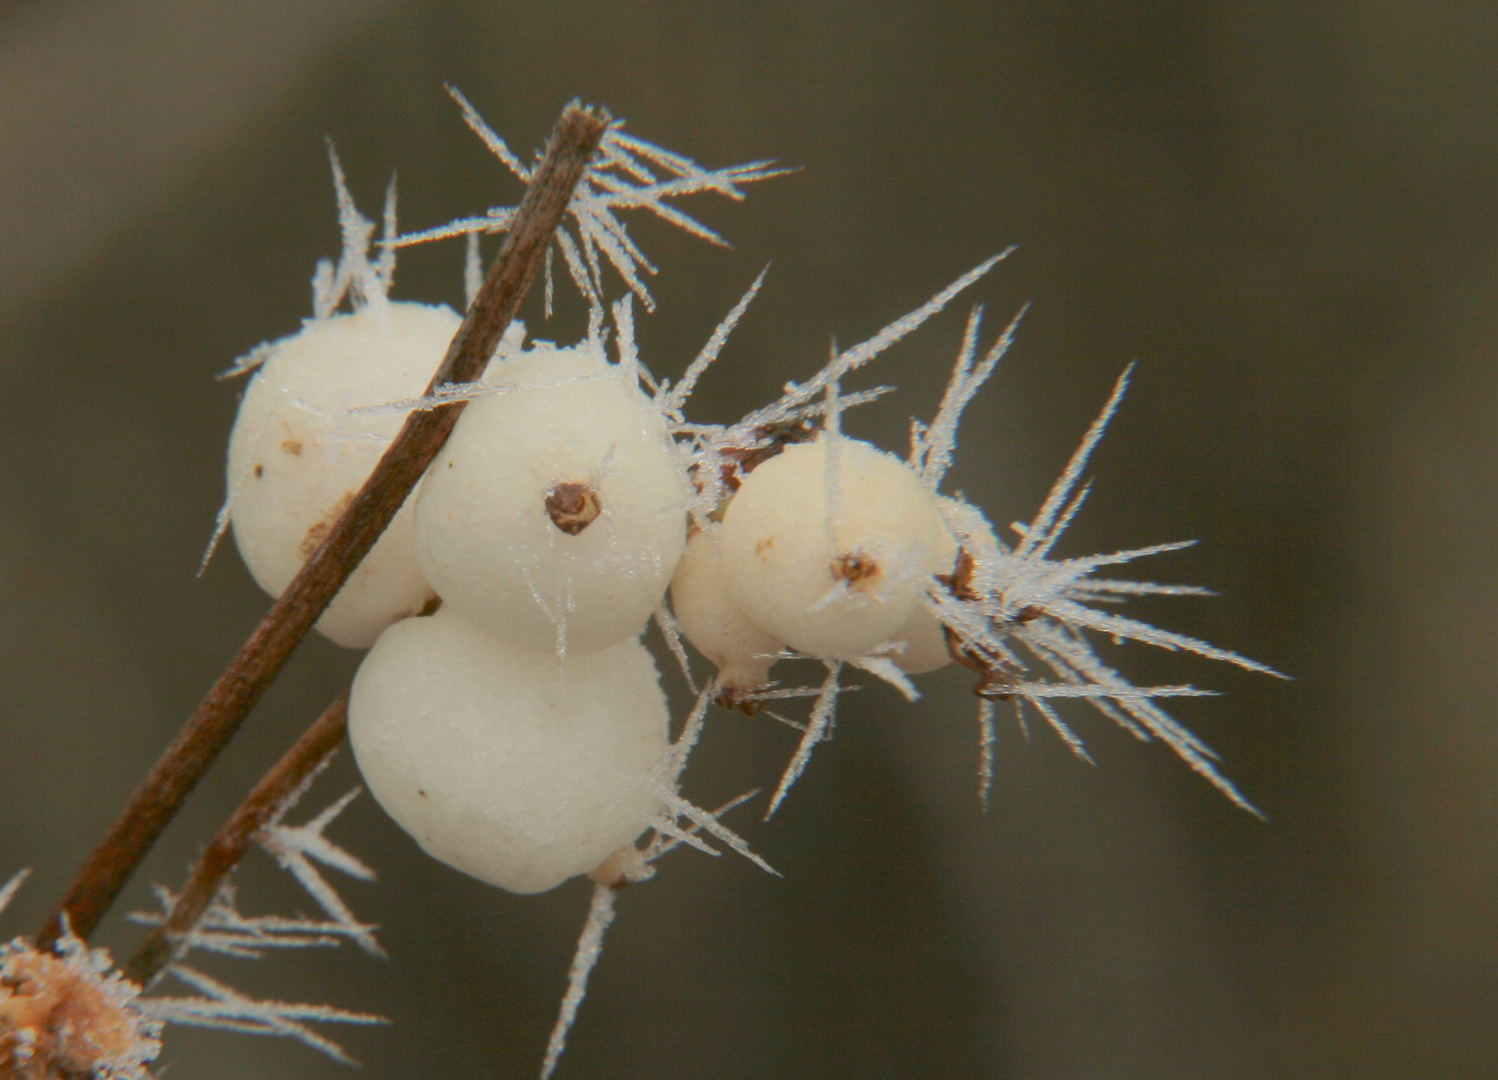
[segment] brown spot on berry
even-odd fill
[[[876,578],[882,572],[876,560],[860,552],[839,554],[831,561],[831,572],[835,580],[847,580],[851,586]]]
[[[355,494],[354,490],[348,490],[324,515],[321,519],[309,527],[299,547],[299,554],[305,562],[321,545],[327,537],[334,523],[338,521],[353,501]]]
[[[774,547],[775,538],[772,536],[760,540],[756,543],[755,550],[756,556],[762,559],[766,559],[765,552]]]
[[[554,525],[566,534],[576,536],[597,518],[602,508],[598,494],[585,483],[568,482],[556,485],[547,494],[544,501],[547,513]]]
[[[253,475],[256,480],[261,479],[264,473],[264,467],[262,463],[256,463],[253,468]]]
[[[297,439],[286,439],[280,445],[280,449],[284,452],[295,456],[299,456],[303,449],[303,444],[301,440]]]

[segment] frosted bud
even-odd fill
[[[825,435],[814,442],[793,445],[749,474],[725,513],[720,546],[730,594],[753,622],[801,652],[828,657],[856,657],[893,638],[911,617],[933,573],[942,571],[944,526],[934,497],[904,462],[864,442]]]
[[[684,547],[689,489],[685,470],[659,412],[622,368],[608,363],[596,343],[564,350],[543,344],[491,367],[487,380],[504,388],[470,402],[423,483],[416,510],[417,559],[428,580],[446,602],[507,645],[536,651],[593,652],[638,634],[659,603]]]
[[[782,643],[750,620],[729,594],[720,555],[717,530],[700,530],[691,533],[671,583],[672,607],[685,637],[709,660],[717,666],[720,691],[726,697],[765,685],[774,660],[769,656],[782,650]]]
[[[274,597],[282,592],[356,494],[404,420],[401,412],[350,413],[354,409],[421,396],[461,321],[451,309],[408,303],[391,303],[308,323],[301,332],[276,343],[244,393],[230,438],[227,471],[233,531],[238,548],[255,581]],[[433,595],[415,563],[412,502],[408,501],[318,622],[316,628],[341,645],[367,649],[389,623],[419,611]]]
[[[667,749],[668,710],[653,658],[636,639],[592,654],[557,657],[513,649],[493,640],[445,604],[434,616],[405,620],[390,627],[364,659],[352,686],[349,711],[349,737],[362,775],[378,802],[430,855],[474,877],[517,893],[545,892],[572,876],[593,871],[640,835],[662,807],[646,788],[648,775]]]

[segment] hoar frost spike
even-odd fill
[[[556,244],[571,279],[596,312],[604,308],[605,287],[602,265],[609,262],[648,311],[656,306],[643,278],[656,273],[656,268],[632,240],[619,212],[641,209],[704,240],[724,247],[728,244],[718,233],[670,204],[667,200],[706,191],[740,201],[743,197],[740,186],[790,172],[764,161],[708,170],[687,158],[624,132],[622,120],[614,120],[603,140],[596,161],[591,165],[569,207],[570,228],[565,225],[557,231]],[[514,220],[515,208],[501,205],[480,216],[459,219],[448,224],[402,237],[396,242],[403,245],[467,234],[505,232]],[[528,183],[531,172],[458,90],[448,87],[468,125],[497,159],[517,178]],[[547,259],[547,314],[552,306],[551,264]]]
[[[1077,488],[1093,451],[1122,399],[1129,375],[1126,371],[1029,526],[1015,527],[1022,540],[1012,550],[997,539],[982,512],[958,497],[941,500],[949,528],[962,546],[956,572],[936,579],[927,595],[928,608],[944,625],[953,656],[979,673],[978,694],[987,699],[980,708],[980,794],[985,804],[991,779],[992,699],[1030,704],[1080,756],[1087,757],[1081,742],[1055,708],[1057,698],[1079,697],[1141,739],[1160,738],[1239,807],[1259,813],[1218,770],[1216,754],[1157,705],[1159,698],[1205,694],[1189,686],[1136,687],[1101,659],[1085,633],[1090,630],[1225,661],[1252,671],[1279,675],[1268,666],[1187,636],[1173,633],[1088,605],[1146,594],[1200,595],[1199,588],[1092,577],[1096,569],[1187,546],[1177,543],[1084,558],[1054,559],[1049,555],[1083,503],[1089,487]],[[981,310],[974,308],[949,388],[930,428],[915,427],[911,460],[933,492],[938,488],[955,449],[959,416],[1011,343],[1016,323],[1011,323],[980,362],[975,357]],[[1038,663],[1060,681],[1036,681],[1030,673]]]

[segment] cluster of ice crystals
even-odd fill
[[[881,677],[912,698],[919,695],[907,677],[958,662],[977,675],[980,795],[986,806],[997,705],[1011,702],[1020,723],[1031,708],[1082,758],[1086,748],[1056,706],[1059,699],[1079,697],[1141,739],[1160,739],[1240,807],[1258,812],[1219,771],[1216,755],[1163,709],[1161,699],[1207,693],[1190,686],[1137,687],[1098,656],[1089,632],[1184,651],[1274,675],[1271,668],[1224,649],[1101,608],[1142,594],[1204,595],[1204,589],[1095,576],[1101,569],[1187,546],[1184,542],[1081,558],[1057,559],[1052,551],[1086,499],[1083,473],[1127,387],[1127,371],[1030,524],[1014,526],[1020,541],[1012,547],[997,539],[983,512],[959,496],[937,495],[954,456],[961,416],[1013,342],[1023,309],[980,357],[981,306],[970,313],[950,383],[932,422],[912,421],[911,453],[902,473],[934,496],[943,543],[926,549],[925,563],[913,558],[896,564],[910,582],[914,608],[897,630],[892,611],[871,604],[859,611],[869,628],[862,638],[819,635],[814,630],[853,591],[826,573],[827,558],[803,560],[818,571],[786,592],[795,603],[773,611],[778,593],[762,579],[788,540],[823,550],[835,520],[857,510],[909,517],[915,500],[859,493],[857,471],[839,476],[835,448],[867,456],[873,449],[839,437],[839,414],[884,389],[843,394],[841,380],[931,317],[986,273],[1007,251],[976,268],[868,341],[838,353],[807,382],[789,384],[781,398],[729,426],[691,424],[683,415],[687,396],[721,349],[761,282],[730,313],[676,386],[663,382],[656,399],[692,453],[698,527],[721,533],[720,548],[733,551],[716,594],[694,579],[676,600],[678,619],[692,642],[720,667],[720,701],[744,707],[773,699],[775,689],[748,687],[745,670],[760,678],[776,660],[799,655],[823,661],[828,673],[772,804],[772,811],[804,769],[815,746],[829,738],[841,673],[848,664]],[[820,453],[828,460],[801,469],[815,480],[762,501],[771,479]],[[729,640],[747,642],[735,652],[701,626],[703,609],[725,608],[724,625],[741,627]],[[741,519],[764,520],[766,528],[743,529]],[[795,654],[771,649],[772,641],[784,641]],[[688,573],[701,578],[696,560]]]
[[[726,247],[726,241],[716,232],[666,201],[680,196],[708,192],[741,201],[743,185],[785,173],[764,160],[718,169],[705,169],[688,158],[624,132],[622,120],[614,120],[569,205],[568,222],[558,229],[555,250],[559,250],[571,279],[594,310],[603,310],[605,289],[602,265],[608,262],[647,309],[654,310],[654,301],[644,281],[657,270],[631,238],[620,212],[641,209],[708,242]],[[403,245],[462,235],[508,231],[515,218],[516,206],[499,206],[479,215],[402,237],[396,242]],[[508,171],[523,182],[530,182],[531,171],[458,90],[448,87],[467,124]],[[551,311],[552,293],[551,260],[549,252],[546,270],[547,312]]]
[[[309,1026],[313,1023],[378,1024],[387,1022],[379,1016],[323,1005],[254,998],[184,962],[194,951],[241,959],[260,959],[270,950],[334,947],[350,940],[371,956],[385,957],[373,934],[377,928],[359,921],[317,866],[332,868],[360,880],[373,880],[373,871],[327,836],[326,829],[360,792],[356,787],[301,825],[288,825],[285,819],[309,787],[321,767],[283,801],[257,836],[258,842],[316,901],[327,917],[242,914],[234,884],[226,881],[197,924],[173,940],[174,958],[164,972],[197,992],[194,996],[144,996],[137,1001],[141,1013],[155,1022],[291,1038],[346,1064],[356,1064],[338,1044]],[[176,899],[169,890],[156,886],[160,912],[131,912],[131,921],[150,926],[162,925]]]
[[[367,1025],[388,1023],[383,1017],[320,1005],[253,998],[200,971],[182,964],[174,964],[167,971],[198,993],[194,996],[144,998],[141,1003],[147,1014],[159,1022],[291,1038],[346,1064],[358,1064],[339,1045],[308,1026],[311,1022]]]

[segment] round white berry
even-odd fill
[[[232,525],[237,545],[257,584],[278,597],[362,485],[405,418],[404,412],[351,413],[353,409],[420,397],[444,354],[461,320],[451,309],[408,303],[394,303],[310,322],[302,331],[277,343],[246,389],[230,438],[227,471]],[[318,622],[317,628],[340,645],[367,649],[389,623],[419,611],[433,595],[416,564],[412,547],[412,502],[408,501]]]
[[[648,776],[667,748],[668,710],[652,657],[636,639],[592,654],[556,657],[505,647],[445,605],[433,616],[405,620],[390,627],[365,658],[353,683],[349,711],[349,735],[362,776],[383,808],[432,856],[477,878],[517,893],[543,892],[573,876],[591,871],[638,837],[661,806],[646,788]]]
[[[947,642],[945,630],[939,618],[923,599],[918,598],[917,607],[905,624],[893,637],[896,646],[889,659],[902,671],[911,675],[923,674],[949,666],[953,661]],[[939,574],[950,575],[956,568],[958,546],[948,530],[943,528],[941,544],[936,559]]]
[[[595,343],[562,350],[543,343],[490,369],[488,380],[503,389],[470,402],[425,480],[416,507],[416,558],[441,598],[496,638],[518,648],[569,653],[595,651],[636,635],[659,604],[684,547],[689,489],[685,469],[659,412],[622,368],[608,363]]]
[[[911,617],[932,574],[941,571],[944,529],[935,498],[904,462],[861,441],[823,436],[812,442],[793,445],[759,466],[747,477],[726,510],[720,544],[730,595],[755,624],[800,652],[834,658],[858,657],[891,640]]]
[[[720,556],[717,530],[707,529],[692,532],[671,583],[672,608],[685,637],[718,668],[718,689],[729,695],[766,685],[774,654],[782,651],[782,643],[751,621],[729,595]]]

